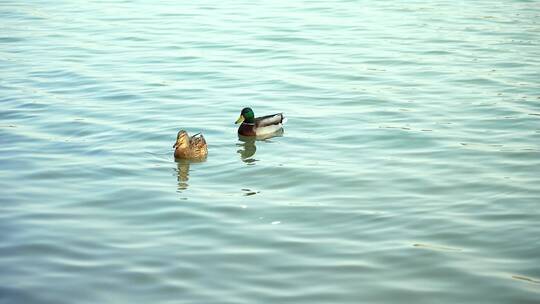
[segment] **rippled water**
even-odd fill
[[[540,299],[540,4],[536,1],[283,1],[263,1],[10,1],[0,2],[0,286],[0,303],[538,303]],[[234,122],[243,106],[251,106],[259,116],[283,111],[289,119],[283,135],[262,141],[239,141]],[[206,163],[174,162],[171,147],[181,127],[192,133],[202,131],[210,145]]]

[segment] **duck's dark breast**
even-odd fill
[[[256,136],[256,134],[254,128],[254,126],[255,125],[242,123],[238,129],[238,134],[245,136]]]

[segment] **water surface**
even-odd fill
[[[540,296],[540,85],[540,6],[538,1],[381,1],[207,1],[193,3],[130,1],[3,1],[0,5],[0,194],[0,303],[454,303],[538,303]],[[256,141],[238,139],[234,122],[243,106],[251,106],[259,116],[283,111],[289,119],[282,136]],[[174,161],[171,148],[179,128],[192,133],[203,132],[210,146],[207,162]]]

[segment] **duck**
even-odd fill
[[[281,130],[286,120],[283,113],[279,113],[255,118],[254,112],[251,108],[247,107],[242,109],[241,113],[235,124],[241,123],[238,129],[238,134],[242,136],[262,136],[274,133]]]
[[[175,148],[174,157],[180,159],[186,159],[201,160],[206,158],[208,153],[208,149],[206,141],[202,133],[198,133],[190,137],[185,130],[180,130],[177,135],[177,138],[173,148]]]

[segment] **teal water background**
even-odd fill
[[[531,1],[276,1],[1,1],[0,10],[0,303],[13,303],[540,303],[540,2]],[[234,123],[243,106],[251,106],[259,116],[283,111],[288,118],[283,136],[256,142],[238,140]],[[177,130],[184,128],[191,133],[202,131],[209,144],[209,158],[203,163],[175,162],[171,153]]]

